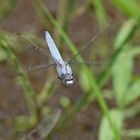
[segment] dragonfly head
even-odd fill
[[[72,86],[74,84],[75,80],[73,74],[66,74],[62,76],[62,79],[63,83],[67,86]]]

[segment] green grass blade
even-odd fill
[[[114,140],[113,134],[112,133],[112,129],[111,129],[109,124],[108,121],[105,116],[104,116],[101,121],[100,127],[99,130],[99,140],[107,140],[105,139],[110,140]],[[119,136],[121,136],[123,124],[124,116],[122,111],[115,109],[111,110],[110,111],[110,115],[112,119],[113,120],[118,132],[119,132]]]
[[[36,99],[36,94],[33,90],[30,84],[26,74],[24,73],[23,69],[22,69],[20,64],[18,60],[10,47],[12,45],[10,41],[9,41],[10,39],[3,35],[2,36],[0,32],[0,47],[2,47],[5,51],[7,54],[9,58],[9,60],[13,65],[16,69],[18,73],[21,73],[19,78],[20,78],[21,83],[23,88],[24,88],[26,100],[28,105],[29,110],[31,114],[31,115],[35,115],[36,113],[36,103],[35,105]]]
[[[140,87],[139,89],[140,85],[140,80],[135,81],[132,85],[133,86],[129,86],[128,91],[127,89],[125,96],[124,94],[123,102],[124,100],[124,105],[128,105],[133,102],[140,97]]]
[[[65,24],[64,26],[66,18],[66,14],[67,8],[68,0],[62,1],[64,0],[58,0],[58,6],[56,15],[57,19],[57,21],[62,29],[63,27],[64,29]],[[56,28],[55,33],[56,38],[55,39],[57,40],[55,40],[57,43],[59,47],[61,44],[61,39],[57,31],[57,30]]]
[[[140,20],[140,9],[139,11],[140,7],[138,7],[138,6],[135,1],[136,0],[110,0],[112,4],[122,11],[122,12],[131,17],[136,19]]]
[[[13,11],[16,5],[17,1],[18,0],[4,0],[6,1],[3,0],[3,1],[0,7],[0,20],[2,20],[6,18],[12,11],[12,9]]]
[[[97,85],[97,84],[94,79],[93,80],[92,85],[93,83],[93,89],[95,93],[94,93],[97,99],[104,114],[106,116],[109,123],[112,129],[112,131],[114,135],[114,139],[119,140],[119,137],[118,132],[113,122],[113,121],[110,116],[108,107],[104,99],[98,86]]]
[[[96,7],[95,8],[95,9],[97,17],[98,20],[100,25],[102,26],[106,25],[107,21],[107,17],[103,4],[102,0],[91,0],[91,4]]]
[[[51,132],[55,126],[57,122],[59,119],[61,112],[61,110],[57,110],[49,114],[47,114],[39,125],[25,136],[19,140],[42,140],[48,137],[48,136]]]
[[[136,103],[131,107],[125,109],[125,115],[127,118],[131,118],[137,116],[135,115],[139,115],[140,111],[140,103],[138,103],[140,102]]]
[[[133,130],[129,129],[127,130],[125,130],[123,135],[129,137],[134,138],[138,138],[136,139],[140,138],[140,129],[131,129]]]
[[[120,34],[122,35],[118,34],[118,36],[114,44],[115,44],[115,47],[116,49],[112,57],[109,62],[107,67],[105,69],[101,74],[98,79],[98,81],[97,81],[100,86],[102,86],[106,83],[109,78],[111,74],[112,67],[116,59],[124,47],[125,45],[126,44],[131,40],[137,30],[139,26],[138,27],[139,23],[137,21],[133,20],[130,20],[126,22],[123,27],[119,33],[122,33]],[[122,36],[122,38],[119,37]]]
[[[123,106],[127,105],[138,98],[140,96],[140,92],[139,88],[140,84],[139,80],[138,80],[132,84],[131,84],[132,82],[131,81],[133,76],[132,73],[133,65],[134,61],[133,61],[135,56],[140,54],[140,48],[138,47],[135,48],[133,47],[126,46],[120,54],[115,63],[112,70],[113,78],[113,86],[115,93],[115,97],[116,95],[117,102],[119,106]]]
[[[118,106],[123,107],[124,105],[125,94],[128,88],[131,81],[132,75],[133,62],[133,58],[129,50],[130,47],[129,46],[125,46],[125,50],[124,48],[122,52],[121,50],[121,52],[118,56],[115,62],[114,63],[112,70],[113,86],[113,87],[115,94],[116,99]]]

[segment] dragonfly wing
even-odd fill
[[[98,32],[96,34],[88,43],[83,46],[75,56],[71,58],[68,62],[69,63],[76,59],[85,49],[90,47],[94,44],[95,46],[96,42],[95,40],[99,37],[99,35],[105,31],[105,29],[108,29],[106,28],[110,26],[106,25],[105,27]],[[92,43],[93,43],[93,44],[92,45]]]
[[[55,62],[55,63],[59,64],[58,63],[60,64],[64,64],[64,62],[55,44],[51,36],[48,31],[45,31],[45,38],[47,42],[49,49],[53,59]]]
[[[22,71],[20,72],[16,72],[12,71],[12,69],[6,72],[8,73],[7,76],[12,77],[12,76],[16,76],[20,75],[24,73],[28,73],[31,72],[45,69],[55,67],[55,63],[51,63],[53,64],[46,64],[34,65],[30,66],[26,69],[22,69]]]

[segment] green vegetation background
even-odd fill
[[[80,48],[75,45],[68,35],[72,24],[74,21],[82,16],[84,17],[88,15],[94,20],[94,25],[99,32],[105,27],[105,33],[113,32],[106,36],[106,35],[100,39],[97,37],[101,42],[96,41],[92,44],[94,49],[90,48],[89,58],[93,58],[94,51],[97,44],[103,46],[100,50],[100,54],[108,58],[108,53],[111,49],[111,54],[104,68],[97,76],[95,72],[92,68],[86,65],[79,65],[79,69],[77,71],[77,79],[79,86],[75,88],[80,92],[82,92],[78,98],[72,100],[68,94],[59,95],[59,99],[56,95],[60,85],[60,92],[72,94],[74,92],[75,96],[77,97],[77,90],[72,90],[73,87],[67,88],[62,87],[61,83],[55,80],[57,75],[50,73],[44,81],[42,88],[37,92],[36,87],[32,86],[29,76],[24,70],[20,61],[17,56],[24,51],[24,46],[30,43],[22,39],[17,34],[6,30],[2,28],[0,30],[0,47],[1,77],[2,75],[2,67],[14,68],[18,74],[18,79],[13,78],[13,82],[20,84],[24,91],[25,105],[27,108],[24,115],[17,115],[13,118],[2,118],[0,124],[0,139],[40,139],[53,139],[55,135],[63,135],[63,132],[72,121],[80,112],[88,110],[91,105],[92,109],[90,111],[94,112],[94,106],[97,102],[99,108],[98,109],[100,113],[100,118],[95,120],[93,119],[90,123],[94,123],[98,120],[97,134],[92,133],[91,140],[96,137],[100,140],[114,140],[129,139],[134,140],[140,138],[140,127],[135,129],[135,125],[128,128],[126,127],[129,119],[134,119],[138,117],[137,121],[140,122],[140,101],[139,103],[140,94],[139,61],[139,56],[140,52],[139,41],[140,13],[140,2],[135,0],[88,0],[84,2],[73,0],[61,0],[55,1],[52,10],[50,7],[48,1],[35,0],[30,2],[33,12],[38,16],[38,20],[42,33],[45,30],[49,30],[55,37],[55,39],[63,56],[65,55],[65,50],[69,52],[74,56]],[[2,0],[0,8],[0,20],[2,24],[14,11],[20,1],[14,0]],[[34,28],[34,26],[30,25],[30,30],[25,28],[22,33],[26,38],[31,40],[40,47],[45,46],[44,39],[37,34]],[[73,135],[71,131],[78,123],[73,123],[69,129],[66,129]],[[58,99],[58,105],[52,106],[50,102]],[[77,57],[77,61],[84,61],[84,57],[82,55]],[[107,37],[111,44],[112,43],[110,48],[108,48]],[[4,130],[5,127],[8,123],[8,131]],[[81,130],[81,133],[77,139],[81,140],[80,135],[84,134]],[[12,22],[6,25],[12,26]],[[13,97],[9,90],[9,96]],[[74,140],[74,135],[70,137]],[[30,16],[26,13],[25,17]],[[85,25],[88,26],[88,21]],[[73,32],[72,35],[77,34]],[[67,48],[64,49],[65,44]],[[1,95],[3,91],[0,91]],[[109,105],[113,102],[113,105]],[[14,92],[19,92],[15,90]],[[45,77],[44,72],[43,75]]]

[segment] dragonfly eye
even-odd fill
[[[62,65],[59,65],[59,68],[63,68]]]

